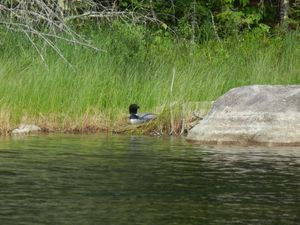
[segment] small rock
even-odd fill
[[[19,127],[19,128],[14,129],[11,133],[15,135],[26,134],[34,132],[38,132],[42,130],[41,129],[39,126],[32,124],[21,124]]]

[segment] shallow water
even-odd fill
[[[181,225],[200,224],[300,224],[300,149],[244,149],[227,147],[221,149],[207,148],[179,139],[143,137],[85,135],[50,135],[0,139],[0,224],[6,225],[13,224],[98,224],[108,225],[113,224],[135,224],[160,225],[177,224]]]

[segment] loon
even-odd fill
[[[136,104],[131,104],[129,107],[129,111],[130,115],[129,118],[129,122],[132,124],[140,124],[146,122],[147,122],[156,118],[158,116],[152,113],[145,113],[138,115],[137,112],[139,108],[140,107]]]

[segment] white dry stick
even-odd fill
[[[210,11],[208,12],[210,12],[212,25],[215,35],[218,41],[220,42],[220,38],[217,31],[216,25],[215,25],[213,13]]]
[[[46,64],[46,61],[43,55],[40,50],[32,39],[27,32],[24,32],[24,33],[31,43],[32,45],[36,50],[44,63]]]
[[[67,1],[63,0],[59,1],[60,5],[54,1],[31,0],[33,1],[17,1],[16,6],[0,3],[0,13],[4,15],[0,18],[0,26],[4,26],[5,29],[23,33],[26,38],[28,39],[43,61],[47,66],[46,61],[42,51],[44,49],[34,41],[38,38],[42,40],[46,46],[48,46],[54,50],[73,70],[74,68],[64,55],[62,51],[57,44],[55,40],[59,39],[71,44],[78,45],[98,51],[102,51],[87,40],[82,36],[78,34],[65,23],[65,16],[63,13],[64,8],[60,7]],[[47,28],[45,32],[39,29],[41,27]],[[87,0],[88,2],[92,0]]]
[[[192,43],[195,43],[195,34],[196,30],[195,32],[196,26],[196,0],[194,0],[193,5],[193,9],[192,24],[191,22],[192,28]]]
[[[153,1],[151,0],[150,1],[151,12],[154,19],[156,20],[156,16],[153,6]]]
[[[174,133],[176,134],[175,130],[174,129],[174,116],[172,108],[172,103],[173,93],[173,89],[174,81],[176,73],[175,66],[173,69],[173,73],[170,89],[170,113],[171,119],[170,117],[171,126],[171,130],[169,134],[170,135]]]
[[[185,110],[186,106],[184,102],[182,105],[182,126],[180,134],[181,135],[185,132],[186,126],[186,114]]]
[[[289,2],[289,0],[281,0],[280,5],[280,20],[281,24],[286,25],[286,21],[288,20]]]

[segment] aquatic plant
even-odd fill
[[[182,120],[185,116],[186,122],[193,119],[193,112],[198,111],[197,102],[211,102],[230,89],[238,86],[254,84],[296,84],[300,82],[300,58],[299,33],[295,32],[282,37],[267,37],[263,34],[246,34],[225,39],[221,41],[213,40],[200,44],[192,44],[183,40],[174,40],[167,36],[162,35],[158,37],[149,33],[144,27],[117,24],[112,27],[85,32],[97,47],[106,50],[106,52],[96,52],[92,50],[58,41],[56,43],[73,66],[71,67],[51,49],[44,47],[45,62],[43,62],[34,48],[16,34],[1,31],[0,53],[0,94],[1,128],[3,133],[22,122],[33,122],[50,130],[76,131],[81,132],[89,130],[93,131],[106,130],[110,131],[127,124],[127,109],[130,102],[137,102],[141,107],[141,111],[149,111],[161,114],[161,118],[154,122],[154,127],[158,132],[171,133],[181,133]],[[183,105],[191,102],[196,102],[188,108]]]

